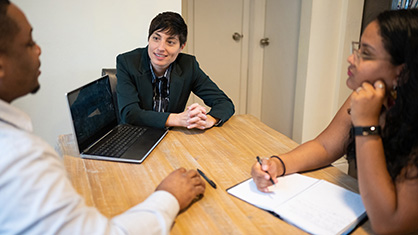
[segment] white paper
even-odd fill
[[[284,177],[280,177],[278,182],[275,187],[275,191],[271,193],[264,193],[259,191],[256,187],[254,181],[250,179],[227,190],[231,194],[247,202],[265,210],[272,211],[278,215],[284,220],[310,233],[317,234],[333,234],[348,233],[365,215],[365,209],[359,194],[350,191],[329,182],[297,174],[293,174]]]

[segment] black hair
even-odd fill
[[[0,0],[0,15],[5,15],[7,11],[8,6],[10,5],[10,1],[8,0]]]
[[[403,70],[398,78],[396,91],[397,95],[394,101],[394,105],[387,110],[385,120],[385,125],[382,132],[382,138],[387,166],[388,171],[393,181],[397,179],[418,178],[418,71],[418,9],[410,9],[406,10],[395,10],[382,12],[377,17],[376,21],[379,26],[379,33],[382,38],[383,45],[385,49],[391,56],[391,63],[394,65],[403,65]],[[347,160],[355,158],[355,144],[354,137],[351,132],[347,149]],[[382,111],[386,111],[383,106]]]
[[[11,4],[9,0],[0,0],[0,54],[8,54],[11,46],[10,46],[13,41],[13,40],[18,33],[19,32],[19,28],[16,22],[6,14],[9,6]]]
[[[378,15],[377,19],[384,47],[388,51],[392,58],[391,62],[395,65],[404,65],[403,71],[398,79],[397,93],[397,97],[393,106],[387,111],[385,124],[382,137],[387,165],[390,174],[393,180],[401,173],[403,169],[407,170],[413,165],[418,170],[418,9],[410,9],[408,10],[387,11]],[[412,172],[406,171],[403,177],[411,177]],[[418,177],[417,172],[413,176]]]
[[[187,40],[187,26],[180,14],[173,12],[164,12],[159,14],[151,21],[151,23],[149,29],[148,39],[150,38],[152,34],[156,31],[167,31],[168,34],[174,36],[179,36],[179,40],[181,45],[185,44]]]

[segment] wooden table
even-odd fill
[[[218,185],[216,190],[208,184],[203,198],[177,217],[171,232],[173,234],[305,234],[301,230],[280,220],[269,213],[244,202],[228,194],[226,189],[242,181],[251,177],[250,170],[255,161],[255,156],[267,157],[273,154],[282,154],[298,146],[294,141],[267,126],[251,115],[235,115],[221,127],[217,127],[204,131],[181,128],[173,128],[142,164],[121,163],[105,161],[81,159],[74,150],[74,142],[69,141],[65,137],[61,140],[63,144],[64,162],[70,178],[77,191],[85,198],[87,205],[93,206],[106,216],[111,217],[121,213],[146,199],[155,189],[162,179],[166,177],[171,171],[180,167],[200,169]],[[320,179],[324,179],[358,193],[357,181],[334,167],[330,166],[322,169],[304,174]],[[367,220],[362,226],[356,229],[352,234],[371,234],[370,224]]]

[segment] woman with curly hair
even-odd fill
[[[346,154],[349,161],[355,162],[360,193],[373,229],[377,234],[418,232],[418,40],[418,9],[385,11],[369,24],[362,35],[360,43],[353,43],[353,53],[347,58],[349,63],[347,85],[353,91],[326,129],[314,139],[305,143],[288,153],[263,160],[262,165],[255,163],[252,168],[252,176],[260,191],[267,192],[270,185],[270,176],[265,171],[269,172],[274,182],[278,181],[277,177],[292,173],[315,169],[328,165]]]

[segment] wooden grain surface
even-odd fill
[[[135,164],[83,159],[79,158],[71,136],[61,136],[60,143],[64,157],[64,163],[75,188],[85,199],[87,205],[96,207],[106,216],[111,217],[121,213],[146,199],[155,189],[162,179],[175,169],[182,167],[189,169],[200,169],[217,184],[217,189],[213,189],[208,183],[204,197],[178,216],[171,230],[171,234],[306,234],[299,229],[278,219],[269,213],[244,202],[228,194],[225,190],[250,177],[250,170],[256,156],[265,157],[284,153],[298,146],[295,142],[267,126],[251,115],[235,115],[221,127],[217,127],[204,131],[181,128],[173,128],[142,164]],[[326,180],[356,192],[358,192],[357,180],[331,166],[319,170],[303,173],[309,176]],[[354,234],[367,234],[371,233],[370,225],[368,220],[352,233]]]

